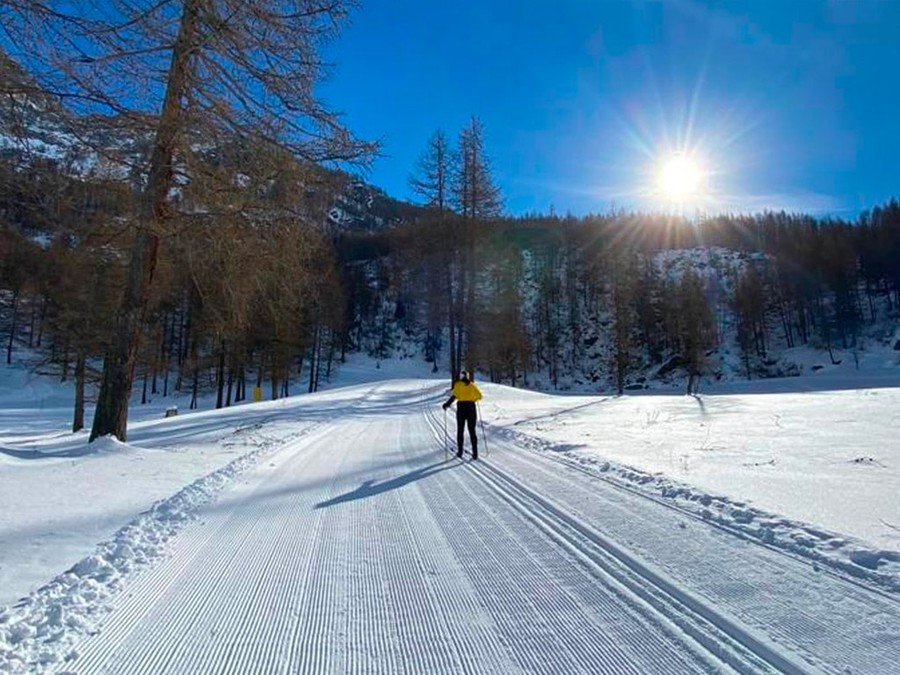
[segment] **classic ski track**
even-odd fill
[[[708,657],[704,650],[686,645],[684,632],[662,623],[657,613],[650,617],[634,609],[632,596],[627,598],[599,585],[594,575],[585,574],[579,565],[573,565],[571,556],[561,557],[558,547],[547,548],[548,535],[532,527],[522,528],[523,513],[497,508],[497,495],[473,489],[471,481],[456,473],[454,483],[457,496],[452,496],[446,480],[438,488],[443,494],[430,496],[436,503],[432,510],[452,511],[451,524],[445,528],[448,535],[464,552],[460,559],[470,563],[470,575],[494,615],[521,669],[526,672],[639,673],[704,672],[723,669],[722,662]],[[443,431],[429,420],[434,436],[441,439]],[[520,603],[528,604],[530,611],[522,613]],[[457,532],[463,524],[466,528],[464,535]],[[467,504],[464,510],[459,508],[458,503]],[[564,578],[566,587],[558,585]]]
[[[898,596],[879,585],[879,579],[865,576],[865,571],[861,576],[852,574],[827,558],[821,559],[804,555],[784,547],[775,545],[720,520],[703,518],[700,514],[687,510],[670,500],[604,475],[604,473],[591,470],[563,456],[554,456],[548,453],[542,453],[529,447],[515,445],[518,454],[526,453],[539,458],[543,462],[554,463],[589,477],[593,480],[602,481],[614,488],[653,502],[682,516],[683,518],[703,523],[707,527],[713,527],[752,544],[793,559],[803,564],[815,563],[820,565],[819,572],[836,578],[844,582],[856,585],[870,593],[876,593],[890,600],[896,600]],[[520,431],[507,431],[509,435],[496,441],[499,445],[513,446],[517,437],[527,439],[540,441],[540,439]]]
[[[676,587],[696,586],[697,579],[704,579],[703,589],[704,601],[712,607],[724,606],[743,623],[765,632],[774,640],[804,654],[805,660],[824,671],[844,673],[848,668],[855,672],[883,673],[885,665],[900,660],[900,647],[895,626],[900,619],[900,605],[893,597],[837,575],[814,573],[808,561],[743,538],[732,538],[755,552],[752,577],[746,567],[734,571],[717,562],[708,545],[683,539],[666,554],[676,560],[665,574],[670,578],[680,570],[690,569],[692,573],[675,583]],[[543,480],[556,482],[558,488],[565,487],[570,512],[581,511],[581,520],[603,523],[613,541],[627,537],[633,547],[643,535],[641,528],[632,526],[626,533],[620,524],[627,519],[616,517],[614,508],[633,516],[628,504],[611,502],[584,481],[550,471],[546,459],[532,453],[512,452],[506,443],[495,443],[503,452],[505,470],[516,470],[516,465],[527,465],[531,472],[539,471]],[[760,584],[753,584],[753,578],[777,587],[761,601]],[[643,503],[642,494],[624,490],[636,502]],[[731,537],[730,529],[704,528],[722,533],[722,537]],[[582,496],[580,508],[571,509],[577,494]],[[834,622],[836,616],[852,617],[852,622]],[[644,520],[650,517],[644,507],[640,506]],[[550,488],[548,493],[559,494],[558,490]],[[815,608],[814,615],[807,608]],[[692,545],[700,550],[689,550]]]
[[[513,665],[507,656],[505,644],[499,639],[496,625],[486,619],[474,601],[476,595],[474,586],[458,566],[450,566],[441,571],[441,562],[453,558],[455,553],[445,538],[435,540],[434,516],[420,490],[413,490],[402,500],[395,493],[391,502],[395,516],[390,518],[384,511],[385,523],[401,521],[415,549],[404,570],[400,570],[393,580],[394,586],[404,599],[403,605],[413,609],[416,621],[412,622],[401,619],[400,625],[416,628],[420,623],[429,625],[428,633],[418,634],[406,642],[407,650],[415,648],[416,643],[423,639],[433,641],[437,638],[442,647],[432,663],[423,663],[422,668],[408,671],[412,673],[436,672],[467,673],[474,674],[488,672],[506,673],[513,672]],[[407,456],[422,449],[410,441],[416,437],[405,429],[418,418],[401,417],[401,433],[397,436],[398,450]],[[468,616],[480,622],[485,629],[474,641],[466,627],[449,619],[449,614],[456,616]],[[431,587],[432,593],[419,596],[412,592],[413,585],[406,582],[411,578],[419,579],[418,587]],[[389,535],[395,531],[389,528],[381,530]],[[422,544],[430,539],[429,547]],[[465,588],[467,592],[460,593],[460,588]]]
[[[560,507],[541,497],[491,464],[481,462],[470,466],[481,479],[561,545],[571,549],[588,564],[597,565],[638,598],[648,603],[671,619],[713,654],[741,672],[756,672],[767,665],[779,672],[800,674],[813,672],[810,666],[803,665],[781,655],[769,644],[741,627],[717,610],[682,592],[672,583],[651,571],[624,550],[606,539],[593,529],[563,511]],[[440,437],[433,414],[426,413],[435,436]],[[724,647],[730,642],[732,649],[744,648],[745,654],[737,656]],[[600,546],[600,557],[588,550],[591,544]],[[610,566],[602,561],[610,555],[617,564]],[[563,527],[574,533],[567,536],[559,534]],[[514,495],[501,486],[501,482],[518,494]],[[539,515],[541,510],[550,513],[550,518]],[[650,590],[641,587],[641,582],[649,585]],[[695,615],[687,621],[685,615],[690,613]],[[697,627],[699,622],[706,622],[707,626]],[[637,583],[629,576],[641,579]],[[708,635],[717,631],[720,635]]]
[[[688,596],[648,569],[622,549],[598,537],[595,531],[529,490],[508,480],[489,466],[483,465],[475,469],[482,480],[562,546],[572,551],[583,565],[595,566],[636,598],[629,605],[636,606],[643,603],[663,617],[710,653],[739,672],[778,672],[802,675],[811,671],[779,654],[772,646],[764,643],[719,612]]]
[[[229,527],[236,514],[235,509],[223,508],[215,501],[202,509],[203,521],[188,527],[170,542],[170,554],[167,559],[136,578],[130,585],[128,594],[117,600],[99,636],[83,640],[76,649],[83,652],[75,662],[62,665],[52,672],[103,673],[161,673],[172,663],[177,649],[186,647],[174,638],[193,626],[195,617],[211,617],[210,607],[229,601],[221,592],[213,593],[229,564],[246,545],[252,530],[242,534],[240,528]],[[305,432],[302,437],[284,445],[266,459],[270,461],[280,457],[281,461],[309,463],[317,459],[317,453],[308,451],[332,431],[328,423],[320,423]],[[232,555],[225,559],[216,558],[212,568],[206,567],[199,574],[191,565],[211,549],[222,548],[222,541],[229,541],[233,548]],[[171,612],[165,600],[167,594],[178,590],[194,600]],[[150,654],[128,648],[129,643],[154,643],[161,647]],[[380,387],[376,385],[357,402],[357,407],[372,397]],[[149,624],[147,631],[138,636],[132,634],[139,623]],[[201,662],[196,670],[189,668],[178,672],[206,672]],[[219,616],[225,616],[229,626],[237,619],[235,612],[229,621],[227,611]],[[310,575],[302,574],[291,578],[306,582]],[[257,514],[255,526],[264,514]],[[220,628],[211,628],[213,637]],[[125,652],[125,657],[114,656],[119,652]],[[285,518],[284,523],[289,524],[293,519]],[[128,652],[135,654],[129,661]],[[187,661],[191,659],[188,648]]]
[[[410,409],[396,412],[379,400],[368,415],[364,404],[382,388],[376,385],[358,400],[361,416],[324,423],[316,432],[284,446],[201,512],[204,520],[191,524],[171,543],[171,556],[135,580],[117,602],[101,634],[76,645],[82,656],[65,666],[67,673],[133,675],[179,673],[473,673],[596,673],[604,675],[732,672],[809,674],[814,669],[768,649],[768,643],[714,608],[720,604],[702,600],[640,562],[617,538],[584,523],[599,522],[546,497],[523,484],[522,473],[547,472],[538,486],[565,480],[532,455],[527,462],[500,443],[503,471],[492,462],[443,461],[424,439],[444,439],[440,421],[422,395]]]
[[[128,597],[116,610],[111,630],[100,635],[97,646],[85,643],[86,655],[68,667],[81,675],[92,673],[149,673],[175,672],[194,673],[212,672],[211,666],[222,659],[222,651],[237,650],[232,656],[240,659],[241,648],[234,643],[220,642],[211,649],[198,650],[194,644],[178,638],[185,635],[197,636],[201,631],[214,642],[218,633],[228,634],[242,619],[246,629],[253,629],[254,615],[227,610],[235,598],[251,599],[258,613],[260,600],[239,583],[254,578],[259,571],[283,563],[289,556],[291,539],[282,537],[278,541],[278,558],[254,556],[255,536],[271,537],[264,522],[269,514],[257,505],[255,517],[250,527],[231,527],[236,518],[248,523],[246,513],[238,513],[238,508],[206,509],[203,523],[190,528],[189,536],[178,537],[170,558],[136,583]],[[317,460],[316,445],[309,442],[328,433],[328,428],[318,430],[313,439],[305,438],[283,449],[288,455],[287,463],[298,463],[302,466]],[[229,568],[238,564],[249,573],[238,578],[238,588],[221,586]],[[278,579],[299,583],[309,578],[308,574],[281,574]],[[168,603],[168,597],[173,594],[187,598],[185,603]],[[202,567],[192,563],[203,558],[213,561],[211,565]],[[296,519],[287,516],[281,521],[286,526],[293,525]],[[226,552],[228,556],[208,555],[212,550]],[[256,636],[262,644],[266,644],[266,633]],[[252,668],[243,668],[235,672],[257,672]],[[308,567],[308,556],[299,567]],[[313,521],[313,529],[318,532],[318,521]],[[154,645],[153,649],[142,649],[142,645]],[[293,597],[287,591],[281,598]],[[139,625],[144,629],[140,632],[134,631]],[[224,622],[216,626],[216,619]]]
[[[468,546],[471,573],[480,577],[479,588],[491,613],[495,615],[512,654],[523,672],[600,673],[613,674],[709,672],[714,668],[699,665],[697,657],[685,659],[681,653],[683,646],[660,634],[659,626],[643,622],[630,607],[619,603],[613,595],[599,592],[592,597],[581,588],[568,588],[560,584],[560,576],[566,573],[570,561],[561,559],[558,554],[549,556],[547,565],[530,551],[534,542],[522,542],[522,532],[509,530],[506,523],[496,523],[490,537],[479,531],[483,525],[468,529],[462,538]],[[490,519],[495,513],[487,504],[493,500],[461,486],[470,500],[464,511],[460,509],[455,513],[456,518]],[[501,571],[497,573],[484,572],[486,568]],[[499,549],[505,553],[501,557],[494,553]],[[519,558],[511,555],[510,550],[519,553]]]
[[[487,484],[518,512],[518,517],[525,519],[542,532],[543,536],[553,541],[568,552],[570,564],[554,569],[554,578],[559,579],[561,575],[572,575],[574,570],[586,566],[592,568],[589,575],[596,586],[586,593],[582,584],[573,583],[569,585],[582,595],[582,599],[596,609],[615,601],[615,609],[605,615],[609,621],[623,611],[635,614],[638,606],[645,604],[640,596],[623,587],[614,575],[604,574],[602,579],[597,573],[596,566],[582,551],[584,544],[571,537],[561,537],[554,527],[549,528],[537,519],[531,508],[520,501],[512,500],[489,483]],[[630,672],[672,672],[672,649],[677,649],[679,642],[685,639],[685,633],[670,622],[657,610],[647,606],[642,613],[645,622],[655,624],[670,633],[667,648],[657,649],[654,643],[635,645],[642,657],[651,657],[648,666],[636,668],[628,662],[618,663],[611,672],[615,673]],[[577,636],[576,650],[588,648],[591,652],[580,656],[589,664],[597,647],[597,642],[583,636]],[[745,672],[765,672],[764,664],[757,662],[756,667],[749,667],[753,660],[737,662]],[[585,672],[605,672],[605,663],[595,665]],[[484,500],[468,487],[468,500]],[[712,670],[723,663],[718,657],[713,657],[715,664],[708,667]],[[473,464],[469,468],[477,472],[485,463]],[[534,588],[533,592],[540,597],[540,588]],[[438,437],[441,432],[432,425],[433,430]],[[697,645],[696,652],[704,652],[703,648]],[[569,667],[581,670],[579,666],[574,664]],[[542,561],[538,565],[546,567],[546,563]]]
[[[805,672],[816,668],[834,672],[887,672],[900,656],[900,647],[896,639],[896,618],[900,613],[894,598],[874,589],[839,575],[827,575],[825,583],[840,585],[846,593],[833,600],[835,606],[850,602],[857,606],[851,612],[844,607],[842,614],[864,623],[864,627],[850,626],[856,636],[847,638],[848,626],[822,620],[803,610],[805,606],[820,608],[823,601],[830,602],[827,589],[807,587],[821,580],[805,578],[806,583],[798,586],[797,593],[775,593],[767,595],[764,604],[759,604],[759,589],[740,576],[730,574],[727,568],[708,563],[701,554],[696,560],[709,568],[700,575],[713,597],[700,600],[700,606],[716,612],[715,607],[725,606],[741,619],[736,625],[739,632],[748,634],[757,643],[759,634],[777,637],[776,643],[786,643],[805,657],[803,661],[791,658],[788,667],[799,667]],[[511,464],[526,462],[531,469],[539,470],[544,477],[550,477],[558,484],[543,493],[566,496],[567,503],[572,491],[584,493],[585,501],[592,501],[596,507],[581,518],[581,522],[621,523],[620,519],[606,509],[613,502],[597,503],[598,493],[587,485],[550,471],[548,464],[571,470],[567,463],[513,447],[509,442],[491,439],[492,448],[501,447],[504,469]],[[796,576],[801,569],[806,575],[807,568],[802,559],[743,538],[737,539],[750,548],[762,549],[766,554],[764,562],[774,569],[768,571],[770,578],[778,579],[785,574]],[[604,484],[630,495],[632,500],[659,502],[626,487],[604,480]],[[472,468],[483,475],[492,470],[508,479],[508,471],[498,472],[495,463],[480,462]],[[432,410],[427,412],[436,439],[443,440],[436,413]],[[680,593],[681,587],[696,586],[697,574],[686,585],[665,580],[665,584]],[[581,469],[578,473],[595,481],[603,479]],[[767,645],[772,640],[762,638],[764,652],[773,653]],[[733,534],[728,528],[719,528],[725,537]],[[514,486],[523,487],[522,479],[512,479]],[[740,626],[747,621],[746,626],[762,626],[764,630]],[[796,601],[805,594],[811,602]],[[760,620],[759,613],[767,614],[769,620]],[[778,617],[790,617],[789,621],[777,621]],[[821,616],[837,615],[825,610]],[[616,504],[617,508],[627,509],[627,505]],[[659,503],[671,510],[671,504]],[[777,650],[773,656],[781,660]]]

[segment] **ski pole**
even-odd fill
[[[489,456],[490,452],[488,446],[486,438],[486,431],[485,433],[483,418],[481,413],[480,404],[476,402],[478,413],[478,417],[481,424],[482,436],[485,452],[485,457]]]

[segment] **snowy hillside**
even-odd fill
[[[593,672],[830,672],[885,673],[900,655],[893,633],[900,620],[900,458],[895,440],[900,387],[856,388],[853,380],[826,373],[779,381],[799,384],[794,391],[747,390],[700,395],[550,396],[482,382],[484,430],[478,464],[452,460],[452,415],[440,412],[447,386],[411,360],[374,362],[356,358],[346,365],[329,391],[216,411],[209,408],[167,419],[163,402],[135,409],[128,445],[68,433],[68,391],[4,367],[0,422],[0,603],[0,666],[6,672],[248,672],[274,672],[279,662],[307,672],[344,672],[365,663],[376,672],[569,672],[574,662]],[[662,644],[659,654],[639,645]]]
[[[828,343],[814,333],[806,343],[786,341],[782,318],[771,308],[764,313],[765,349],[763,354],[742,354],[733,302],[735,280],[750,267],[767,264],[764,255],[711,246],[657,251],[647,259],[661,282],[676,282],[688,272],[699,277],[714,321],[715,341],[706,352],[700,381],[701,390],[721,392],[763,389],[769,391],[844,388],[845,379],[863,386],[895,386],[900,379],[900,311],[883,295],[873,302],[853,341]],[[615,393],[613,325],[610,291],[606,286],[588,292],[579,285],[567,295],[561,289],[562,280],[568,277],[570,261],[560,254],[549,263],[546,258],[527,248],[517,252],[522,270],[518,289],[520,324],[514,327],[534,351],[514,384],[533,391],[573,393]],[[370,261],[367,266],[367,282],[380,301],[362,322],[357,349],[372,356],[422,358],[428,353],[424,309],[409,302],[415,291],[379,284],[381,262]],[[666,348],[652,359],[645,348],[634,347],[625,390],[684,393],[688,376],[679,349]],[[492,262],[487,268],[479,291],[489,300],[494,300],[489,289],[503,263]],[[473,365],[487,372],[478,356],[497,338],[492,334],[474,348]],[[437,357],[441,368],[446,368],[448,340],[445,328]],[[493,304],[480,305],[476,325],[489,321]],[[547,285],[557,284],[548,303]],[[640,295],[650,296],[653,289],[639,288]],[[633,345],[640,344],[640,337],[634,336]],[[402,306],[402,319],[395,318]]]

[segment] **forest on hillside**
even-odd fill
[[[65,61],[80,87],[77,93],[54,91],[49,60],[27,64],[0,57],[0,324],[6,364],[25,359],[33,369],[75,383],[74,429],[83,427],[85,401],[97,397],[97,384],[134,387],[133,402],[177,391],[215,391],[219,408],[243,400],[251,387],[263,387],[271,399],[318,387],[350,352],[421,359],[442,375],[475,368],[496,382],[553,389],[571,381],[624,390],[657,375],[676,374],[694,387],[699,377],[717,373],[716,350],[726,347],[740,353],[742,377],[785,376],[770,355],[780,349],[808,344],[824,350],[855,347],[866,326],[897,318],[900,304],[900,203],[893,200],[850,221],[779,212],[689,219],[665,214],[618,212],[581,217],[549,215],[508,217],[492,173],[481,124],[475,117],[451,140],[440,130],[425,142],[420,164],[409,169],[418,205],[391,200],[334,165],[364,164],[376,147],[353,138],[310,95],[311,81],[274,80],[239,57],[256,33],[232,35],[238,65],[281,94],[292,86],[319,131],[301,142],[272,142],[287,122],[280,107],[235,108],[219,87],[235,85],[212,72],[184,82],[185,110],[152,114],[138,105],[127,110],[83,56]],[[34,13],[23,12],[22,31],[95,29],[68,17],[42,16],[36,3]],[[352,211],[379,227],[354,228],[342,215]],[[332,8],[321,9],[321,31],[330,31]],[[186,14],[178,25],[189,31],[199,19]],[[166,124],[177,126],[159,150]],[[133,31],[138,23],[124,22],[114,30]],[[155,38],[148,22],[144,40]]]
[[[448,374],[462,367],[475,367],[497,381],[519,386],[556,386],[562,377],[623,389],[655,368],[700,376],[714,366],[706,355],[729,339],[740,352],[747,378],[772,375],[765,365],[771,349],[807,344],[845,349],[854,346],[864,326],[897,313],[900,296],[900,204],[893,201],[850,222],[784,213],[718,217],[697,222],[664,215],[620,213],[583,217],[536,216],[520,218],[467,216],[451,197],[443,210],[424,207],[404,223],[379,231],[335,229],[326,216],[335,193],[320,190],[317,218],[274,218],[263,205],[250,219],[228,219],[205,211],[179,218],[163,247],[138,361],[136,396],[165,395],[172,390],[216,390],[221,407],[246,398],[248,386],[265,386],[268,398],[316,388],[348,352],[361,351],[382,359],[402,353],[432,363],[434,372]],[[72,175],[55,161],[13,162],[8,152],[0,168],[0,276],[5,362],[27,357],[37,370],[90,387],[114,332],[119,293],[127,268],[128,220],[137,193],[123,182]],[[701,265],[665,266],[661,254],[699,247],[714,251]]]
[[[427,359],[438,359],[441,370],[474,365],[498,382],[555,389],[561,381],[590,382],[619,391],[646,378],[673,372],[689,380],[718,373],[714,353],[726,347],[740,354],[741,376],[751,378],[790,375],[771,358],[785,348],[806,345],[825,351],[858,348],[866,327],[896,324],[900,296],[900,204],[893,201],[850,222],[783,213],[719,217],[696,221],[662,215],[622,213],[575,218],[543,217],[505,218],[483,221],[462,218],[456,213],[408,224],[386,234],[347,236],[358,258],[348,288],[351,344],[387,355],[399,340],[396,334],[371,330],[394,320],[409,334],[417,336]]]

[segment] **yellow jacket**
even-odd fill
[[[452,389],[451,402],[454,397],[457,401],[464,402],[476,402],[482,399],[482,394],[475,384],[471,381],[466,383],[461,380],[457,380],[454,384]]]

